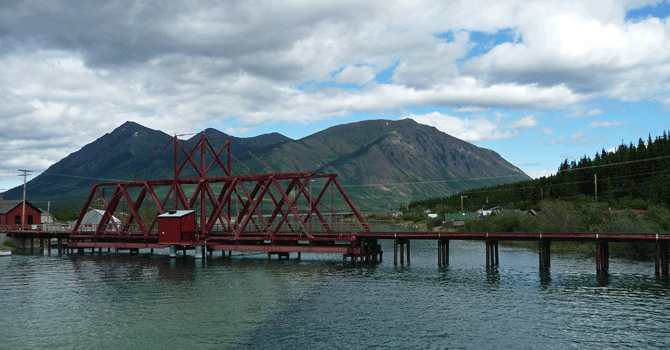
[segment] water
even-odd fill
[[[653,263],[611,259],[609,279],[596,277],[594,259],[577,255],[553,255],[550,275],[539,274],[537,253],[523,249],[500,247],[500,266],[494,270],[485,268],[484,242],[451,242],[451,265],[446,268],[437,268],[436,242],[412,242],[412,265],[393,267],[391,241],[382,243],[386,256],[385,263],[372,267],[342,266],[341,255],[304,255],[301,261],[267,261],[264,254],[233,254],[233,259],[223,261],[218,254],[204,264],[192,258],[172,260],[166,255],[107,255],[62,256],[17,255],[0,259],[0,311],[0,348],[9,349],[452,349],[667,348],[670,344],[670,287],[667,280],[655,278]]]

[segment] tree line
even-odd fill
[[[600,150],[593,158],[585,156],[578,160],[566,160],[561,163],[555,175],[511,184],[500,185],[461,192],[451,196],[413,201],[403,210],[412,211],[430,209],[434,212],[460,212],[462,202],[465,210],[469,211],[496,206],[526,210],[531,209],[540,209],[539,203],[544,200],[554,200],[601,203],[611,208],[624,209],[646,209],[650,205],[659,205],[670,208],[670,141],[665,131],[653,139],[650,134],[646,142],[641,137],[637,144],[623,142],[613,151]]]

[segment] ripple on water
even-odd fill
[[[257,256],[237,256],[232,261],[212,260],[204,265],[197,261],[159,257],[111,255],[66,257],[16,256],[0,262],[3,273],[0,277],[0,306],[7,316],[0,319],[0,333],[7,348],[127,349],[167,349],[271,348],[276,349],[313,348],[343,349],[360,348],[411,348],[432,349],[455,348],[541,348],[664,348],[670,345],[665,329],[670,325],[669,283],[653,277],[653,263],[612,261],[613,273],[605,280],[597,278],[591,258],[554,256],[550,274],[539,274],[536,253],[518,249],[501,248],[500,266],[490,269],[483,267],[484,246],[475,242],[453,242],[450,267],[437,268],[434,242],[412,243],[412,265],[394,266],[391,258],[376,267],[343,266],[338,256],[331,260],[315,255],[305,254],[302,261],[269,261]]]

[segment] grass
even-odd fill
[[[15,249],[13,242],[8,239],[1,244],[0,245],[0,250],[11,250]]]

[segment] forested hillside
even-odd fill
[[[466,210],[476,210],[483,207],[502,206],[507,208],[526,209],[537,208],[538,203],[544,199],[559,199],[567,201],[590,201],[609,204],[613,208],[645,209],[649,205],[657,205],[670,206],[670,141],[665,131],[654,139],[650,135],[646,142],[640,138],[637,145],[624,143],[611,152],[604,150],[597,152],[593,158],[585,156],[578,161],[564,161],[559,167],[556,175],[512,184],[494,186],[460,193],[452,196],[411,202],[409,208],[430,208],[435,211],[454,212],[460,210],[461,199]]]

